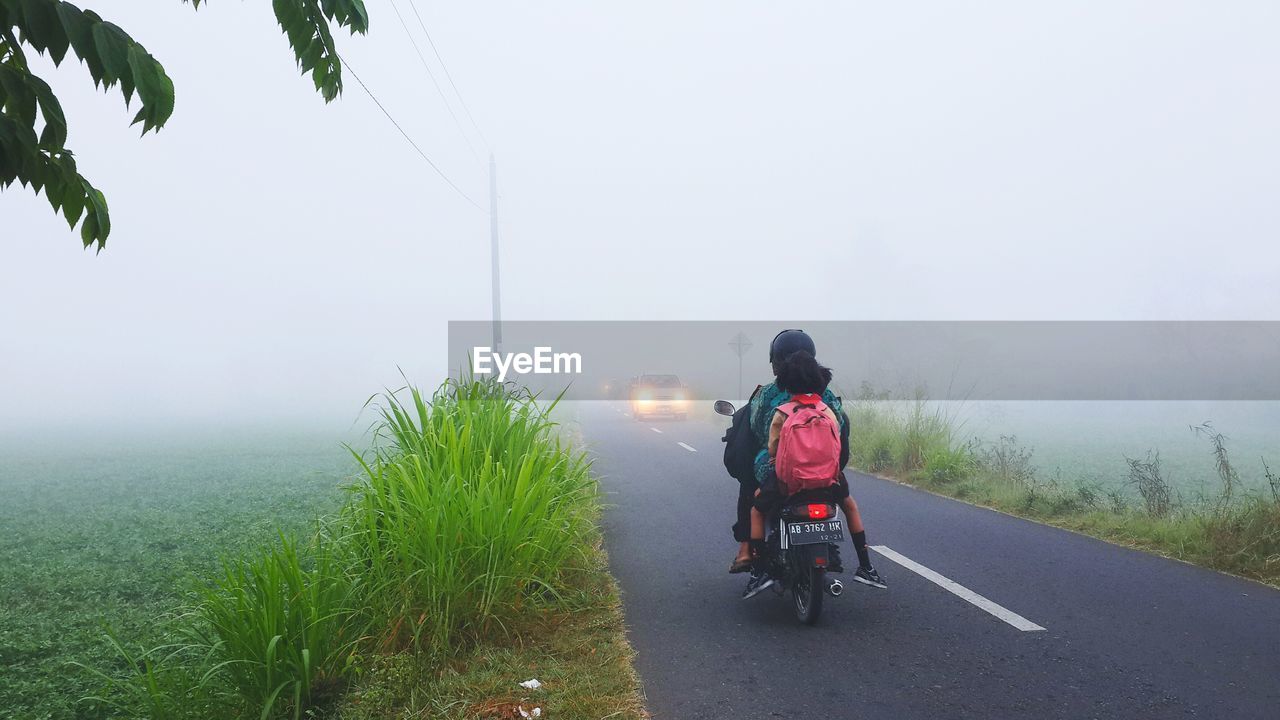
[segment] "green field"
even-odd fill
[[[155,646],[165,642],[163,618],[176,611],[195,582],[215,576],[223,555],[247,553],[275,539],[277,528],[305,530],[320,514],[336,510],[355,464],[341,445],[342,429],[304,433],[251,429],[235,431],[115,430],[109,440],[100,433],[49,433],[36,438],[6,438],[0,453],[0,718],[28,720],[98,717],[77,700],[98,690],[101,684],[71,661],[111,670],[121,662],[105,638],[108,628],[129,646]]]
[[[598,490],[586,455],[562,435],[549,411],[524,394],[493,383],[448,381],[429,395],[413,389],[378,397],[369,433],[353,438],[359,460],[342,446],[343,428],[290,433],[252,429],[187,432],[157,427],[6,438],[0,452],[0,705],[0,720],[200,720],[225,717],[310,718],[473,717],[480,709],[525,701],[512,690],[530,671],[555,683],[536,699],[558,717],[639,719],[644,713],[617,594],[600,546]]]

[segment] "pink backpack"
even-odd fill
[[[793,400],[779,406],[777,410],[786,416],[781,430],[775,461],[777,474],[783,490],[788,495],[804,490],[826,488],[836,483],[839,473],[840,440],[838,427],[826,414],[827,406],[814,396],[793,396]]]

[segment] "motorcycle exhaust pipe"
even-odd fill
[[[834,597],[838,597],[842,594],[844,587],[842,582],[838,579],[833,579],[828,588],[829,594]]]

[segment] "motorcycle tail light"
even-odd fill
[[[826,519],[831,515],[832,511],[831,506],[824,504],[808,504],[807,511],[809,519]]]

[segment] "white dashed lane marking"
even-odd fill
[[[663,432],[663,431],[655,427],[651,427],[650,429],[654,432],[660,434],[664,433]]]
[[[870,546],[876,552],[925,578],[1003,621],[1022,631],[1044,631],[1045,628],[957,583],[885,546]]]
[[[687,450],[691,452],[697,452],[697,450],[689,445],[683,442],[677,442],[678,445]]]

